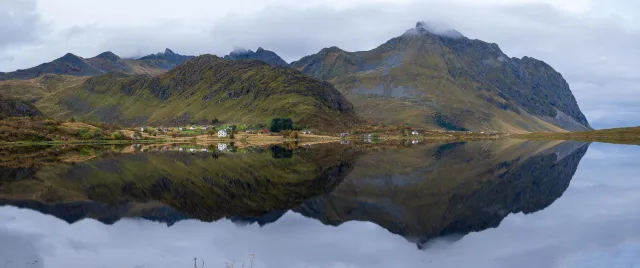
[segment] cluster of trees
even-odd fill
[[[298,131],[302,130],[302,126],[293,123],[292,119],[290,118],[273,118],[270,123],[269,130],[272,132],[280,132],[286,130],[294,130]]]
[[[271,121],[269,129],[272,132],[280,132],[284,130],[293,130],[293,121],[289,118],[273,118]]]

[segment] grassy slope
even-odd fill
[[[85,81],[88,77],[65,76],[59,75],[45,75],[37,78],[26,80],[14,80],[0,81],[0,97],[16,99],[26,101],[34,102],[47,96],[70,87],[76,86]]]
[[[245,123],[268,123],[272,117],[290,117],[296,122],[305,126],[338,131],[357,121],[351,111],[351,105],[328,83],[316,81],[290,69],[273,67],[257,61],[226,61],[213,56],[203,56],[182,65],[168,73],[157,77],[110,74],[91,78],[79,85],[49,95],[35,103],[44,114],[59,118],[75,117],[83,121],[98,121],[130,125],[149,124],[180,124],[191,122],[210,122],[214,117],[224,122]]]
[[[111,135],[116,130],[114,126],[107,125],[103,125],[99,128],[93,125],[77,122],[74,123],[34,117],[8,117],[0,120],[0,143],[9,142],[32,142],[55,141],[67,140],[67,141],[82,140],[108,140],[112,139]],[[83,131],[89,132],[90,136],[82,136]]]
[[[640,145],[640,127],[630,127],[628,128],[617,128],[582,132],[560,133],[535,133],[513,136],[515,137],[530,140],[570,140],[590,142],[599,142],[619,144],[631,144]]]

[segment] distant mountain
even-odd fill
[[[408,124],[417,127],[465,130],[503,131],[508,132],[584,130],[591,129],[587,120],[580,110],[576,101],[563,77],[546,63],[529,57],[511,58],[504,54],[497,45],[467,38],[455,30],[435,28],[424,22],[420,22],[413,28],[370,51],[348,52],[336,47],[330,47],[291,63],[292,67],[314,77],[332,82],[354,105],[357,114],[375,122]]]
[[[58,93],[46,95],[36,101],[35,105],[47,115],[55,118],[66,119],[73,117],[81,121],[97,121],[130,125],[153,124],[184,124],[192,122],[211,122],[215,117],[224,122],[245,123],[269,123],[273,117],[288,117],[302,126],[334,131],[346,129],[357,121],[352,105],[329,83],[317,80],[290,68],[277,67],[258,61],[228,61],[212,55],[205,55],[191,59],[166,73],[158,76],[145,76],[114,73],[95,76],[81,80],[76,79],[61,90],[52,89]],[[35,86],[23,86],[24,90],[39,92]],[[64,80],[71,77],[58,77]]]
[[[167,48],[163,53],[159,53],[145,56],[137,60],[140,61],[146,64],[146,65],[165,70],[168,70],[190,59],[194,58],[194,56],[187,56],[178,54]]]
[[[188,59],[193,58],[193,56],[185,56],[174,53],[167,48],[164,53],[155,54],[143,57],[137,60],[133,59],[123,59],[109,51],[100,54],[92,58],[86,59],[69,53],[51,62],[46,63],[27,69],[6,73],[0,73],[0,80],[21,79],[19,80],[32,79],[47,74],[67,75],[78,76],[93,76],[111,72],[120,72],[130,74],[158,74],[163,73]]]
[[[255,52],[251,50],[238,49],[238,50],[232,52],[228,55],[224,56],[224,59],[231,60],[238,60],[247,59],[260,60],[269,64],[276,66],[288,66],[290,65],[274,52],[268,50],[264,50],[261,46]]]

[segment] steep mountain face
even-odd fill
[[[527,57],[521,59],[510,58],[501,51],[498,45],[470,39],[453,30],[437,31],[420,21],[416,27],[372,50],[359,52],[347,52],[336,47],[326,48],[317,53],[291,63],[292,67],[314,77],[332,82],[353,103],[358,114],[374,122],[395,123],[404,123],[417,127],[515,132],[583,130],[591,129],[563,77],[546,63]]]
[[[210,55],[205,55],[187,61],[165,74],[157,76],[133,75],[113,73],[92,77],[41,99],[35,103],[45,114],[62,119],[73,117],[82,120],[107,122],[128,125],[151,124],[182,124],[192,122],[211,122],[215,117],[222,121],[242,123],[268,123],[273,117],[290,117],[295,122],[303,126],[336,131],[347,128],[357,120],[354,114],[352,105],[329,83],[316,80],[290,68],[275,67],[260,61],[241,60],[229,61]]]
[[[228,55],[224,56],[224,59],[229,60],[236,60],[247,59],[260,60],[269,64],[276,66],[286,66],[290,65],[274,52],[268,50],[264,50],[261,46],[255,52],[251,50],[237,50],[232,52]]]
[[[42,64],[32,68],[6,73],[0,73],[0,80],[20,79],[21,80],[37,78],[46,74],[50,74],[80,76],[93,76],[111,72],[119,72],[131,74],[160,74],[193,57],[180,55],[166,49],[165,53],[160,53],[143,57],[137,60],[127,59],[123,59],[109,51],[100,54],[92,58],[85,59],[81,57],[69,53],[51,62]]]
[[[417,244],[419,248],[428,248],[430,239],[446,236],[461,237],[469,233],[497,227],[505,217],[512,213],[533,213],[546,208],[563,195],[588,148],[588,144],[576,142],[557,143],[517,142],[507,140],[489,143],[479,142],[419,146],[402,150],[391,150],[368,154],[358,159],[353,170],[335,190],[321,197],[307,201],[294,211],[328,224],[336,226],[351,221],[362,221],[374,223]]]

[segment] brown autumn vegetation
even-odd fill
[[[0,120],[0,142],[15,142],[19,141],[24,142],[57,141],[86,140],[112,140],[125,139],[126,137],[116,130],[115,126],[104,124],[93,125],[77,122],[67,122],[37,117],[11,117]]]

